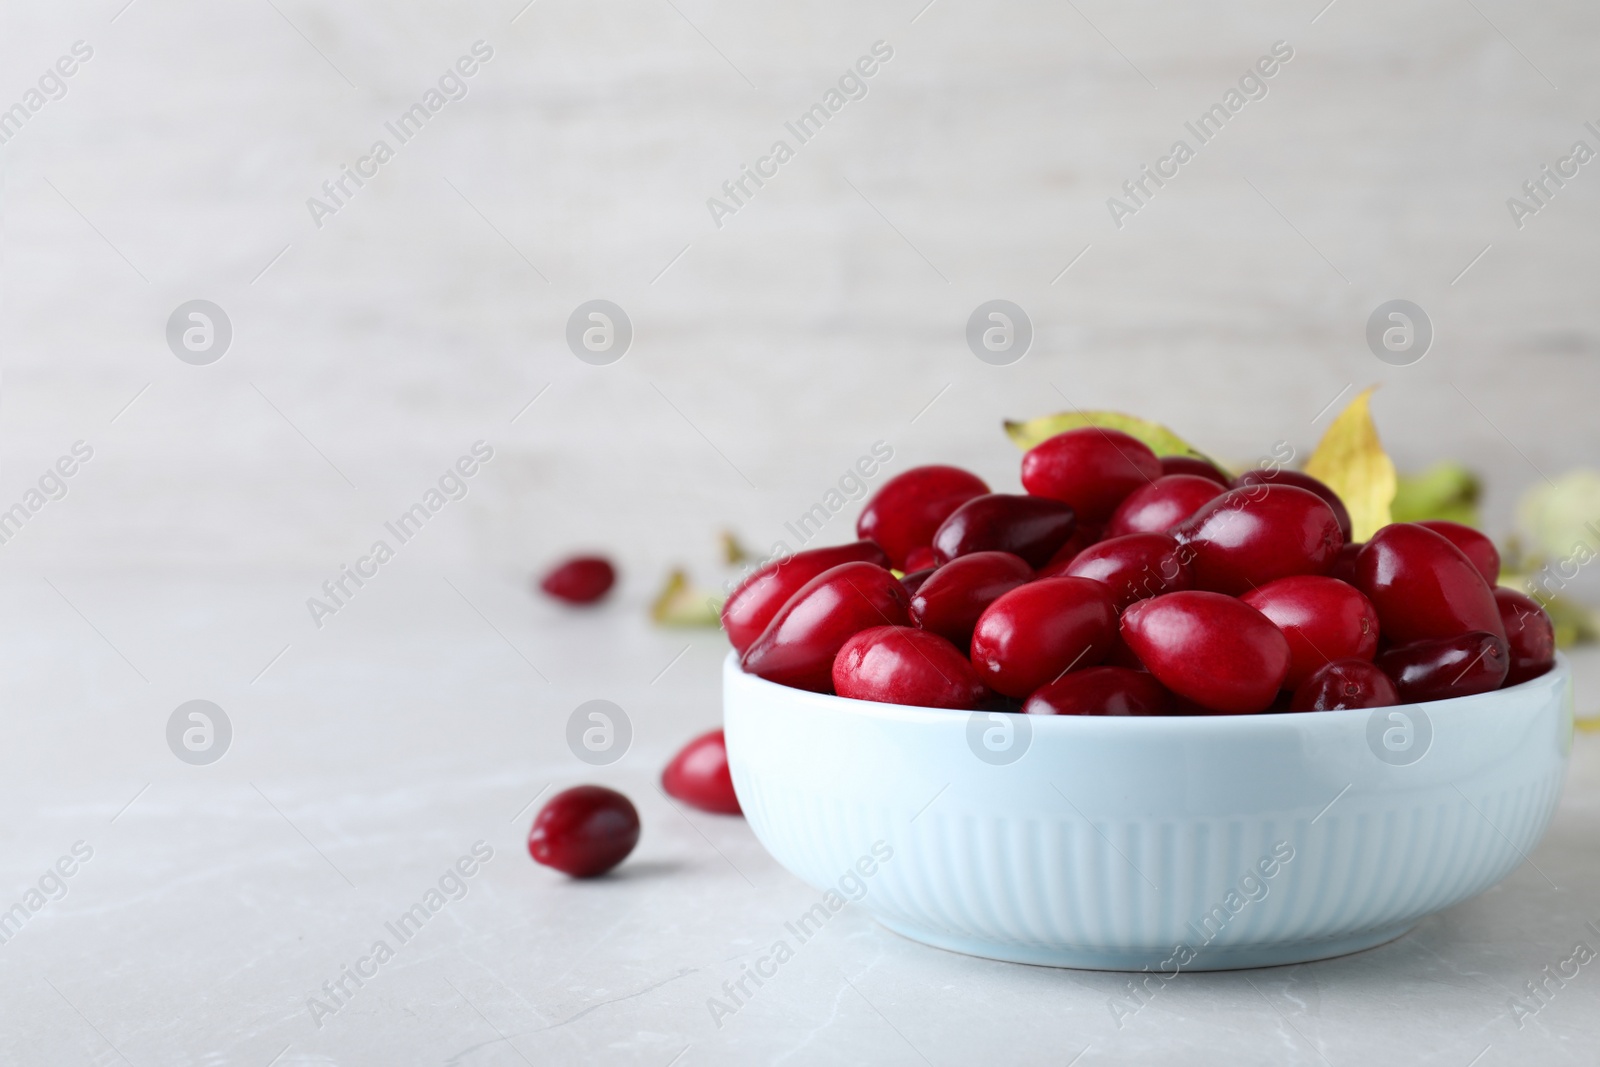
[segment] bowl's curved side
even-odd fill
[[[858,902],[892,928],[935,944],[999,958],[1084,966],[1202,969],[1310,959],[1380,943],[1426,915],[1483,891],[1514,869],[1541,838],[1559,797],[1571,735],[1571,678],[1565,663],[1541,679],[1493,694],[1367,713],[1145,720],[1008,717],[1021,756],[1006,764],[981,755],[988,717],[876,705],[787,689],[744,674],[731,657],[725,675],[725,730],[734,785],[752,829],[778,862],[813,885]],[[1395,729],[1415,746],[1397,755],[1382,742]]]

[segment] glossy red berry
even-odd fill
[[[1508,643],[1499,634],[1474,631],[1453,636],[1429,639],[1395,647],[1379,655],[1375,663],[1393,680],[1401,702],[1414,703],[1471,695],[1497,689],[1505,682],[1509,665]]]
[[[911,706],[956,709],[976,709],[983,701],[987,693],[971,663],[946,639],[928,631],[902,626],[879,626],[857,633],[842,646],[831,669],[835,691],[841,697]]]
[[[1169,690],[1213,712],[1236,714],[1258,713],[1271,706],[1290,668],[1289,642],[1269,619],[1239,599],[1214,592],[1183,591],[1137,602],[1125,610],[1121,622],[1122,638],[1160,683]]]
[[[913,549],[907,554],[905,563],[903,568],[898,568],[907,573],[920,570],[930,569],[938,566],[939,560],[930,543]]]
[[[597,601],[611,589],[616,579],[615,568],[606,558],[594,556],[582,556],[568,559],[550,570],[541,580],[540,587],[548,595],[571,604],[584,605]]]
[[[808,582],[825,571],[844,563],[861,561],[887,568],[889,560],[883,550],[875,542],[863,540],[849,544],[802,551],[767,564],[749,575],[728,598],[721,613],[722,624],[734,649],[742,654],[761,634],[790,597]]]
[[[1191,475],[1206,478],[1215,482],[1224,489],[1230,488],[1230,477],[1220,469],[1205,459],[1195,456],[1168,455],[1160,458],[1162,475]]]
[[[1039,579],[1008,592],[992,603],[977,621],[971,644],[971,660],[982,682],[1004,695],[1023,698],[1068,670],[1097,666],[1112,647],[1117,619],[1109,588],[1091,579],[1062,577]]]
[[[1186,519],[1223,492],[1225,488],[1209,478],[1181,474],[1164,476],[1135,490],[1124,499],[1113,514],[1107,528],[1108,537],[1144,532],[1163,533]]]
[[[1302,472],[1281,468],[1264,467],[1252,469],[1233,480],[1234,487],[1268,484],[1294,486],[1311,492],[1327,503],[1338,521],[1342,539],[1348,543],[1352,535],[1352,522],[1345,504],[1334,490],[1318,479]]]
[[[933,547],[938,561],[942,564],[960,556],[981,551],[1001,551],[1018,555],[1034,568],[1043,564],[1069,539],[1075,528],[1075,513],[1069,505],[1036,496],[1005,494],[987,494],[968,501],[953,511],[935,533]]]
[[[1511,589],[1497,588],[1494,594],[1506,634],[1509,648],[1510,663],[1505,685],[1515,685],[1543,674],[1554,666],[1556,647],[1552,620],[1539,604],[1530,597]]]
[[[745,671],[777,683],[818,692],[831,691],[833,660],[846,641],[861,630],[880,625],[907,625],[908,597],[903,586],[888,570],[867,562],[849,562],[823,572],[794,593],[743,656],[741,664]]]
[[[1493,589],[1498,582],[1501,566],[1501,559],[1497,548],[1487,536],[1470,526],[1445,520],[1425,520],[1415,524],[1427,528],[1444,537],[1457,547],[1474,565],[1489,586]]]
[[[1396,688],[1387,675],[1372,662],[1361,659],[1341,659],[1325,664],[1303,680],[1294,691],[1289,710],[1297,712],[1372,708],[1397,705],[1400,701]]]
[[[742,814],[732,783],[723,730],[719,728],[696,737],[683,747],[667,766],[662,775],[662,788],[668,795],[701,810],[723,814]]]
[[[857,522],[858,536],[878,543],[888,555],[892,566],[903,571],[909,570],[907,555],[914,549],[931,545],[934,533],[949,514],[966,501],[989,492],[987,485],[975,475],[954,466],[930,465],[910,469],[890,479],[867,502]]]
[[[1033,579],[1033,569],[1020,558],[1007,552],[978,552],[958,557],[938,569],[913,595],[910,605],[910,618],[916,626],[941,636],[961,648],[969,647],[973,628],[984,610],[1003,594]]]
[[[1026,452],[1022,465],[1022,484],[1029,494],[1069,503],[1084,522],[1098,523],[1107,521],[1123,499],[1136,489],[1161,477],[1161,461],[1139,440],[1121,431],[1089,426],[1055,435]]]
[[[538,813],[528,836],[529,853],[535,861],[577,878],[593,877],[611,870],[631,853],[640,836],[640,822],[636,809],[624,794],[601,786],[583,785],[566,790],[551,798]]]
[[[1036,690],[1023,705],[1027,714],[1057,715],[1148,716],[1168,713],[1172,695],[1149,673],[1115,666],[1100,666],[1068,673]]]
[[[1321,574],[1330,569],[1343,542],[1335,515],[1328,505],[1313,493],[1295,486],[1264,484],[1233,488],[1216,498],[1170,532],[1188,549],[1196,588],[1237,595],[1274,580],[1296,574]]]
[[[1379,616],[1370,601],[1355,587],[1330,577],[1311,575],[1297,575],[1273,581],[1243,595],[1240,600],[1260,611],[1277,626],[1289,642],[1292,660],[1283,687],[1293,690],[1329,661],[1351,659],[1370,661],[1376,653],[1379,641]]]
[[[1504,630],[1492,591],[1472,562],[1445,537],[1416,523],[1395,523],[1378,530],[1361,551],[1356,562],[1356,584],[1378,610],[1384,639],[1396,645],[1435,638],[1451,637],[1473,631],[1486,631],[1504,638]]]
[[[1106,539],[1084,549],[1063,571],[1064,575],[1094,579],[1104,583],[1112,590],[1114,605],[1119,613],[1133,602],[1149,597],[1191,588],[1194,579],[1182,556],[1182,548],[1173,537],[1163,533],[1136,533]]]

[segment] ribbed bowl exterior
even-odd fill
[[[1490,694],[1390,709],[1281,715],[1148,718],[1001,716],[874,704],[790,689],[744,674],[731,655],[725,669],[725,732],[734,784],[749,825],[776,860],[813,886],[854,901],[892,929],[931,944],[997,959],[1094,968],[1211,969],[1304,961],[1367,947],[1401,934],[1420,918],[1480,893],[1515,869],[1539,841],[1557,804],[1571,742],[1572,686],[1566,662],[1539,679]]]

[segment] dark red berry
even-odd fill
[[[1022,698],[1067,671],[1098,665],[1112,647],[1117,619],[1109,587],[1091,579],[1062,577],[1039,579],[1008,592],[992,603],[977,621],[971,644],[971,660],[982,682],[1006,696]]]
[[[1265,484],[1239,487],[1223,493],[1170,532],[1188,549],[1197,588],[1237,595],[1274,580],[1296,574],[1321,574],[1330,569],[1343,542],[1336,516],[1324,501],[1307,490],[1287,485]]]
[[[1123,499],[1136,489],[1161,477],[1161,461],[1140,440],[1120,431],[1089,426],[1055,435],[1026,452],[1022,465],[1022,484],[1029,494],[1069,503],[1084,522],[1099,523],[1107,521]]]
[[[853,635],[872,626],[908,624],[908,597],[903,586],[888,570],[867,562],[849,562],[821,573],[792,595],[741,658],[744,671],[777,683],[818,692],[831,691],[833,662],[840,648]]]
[[[1241,596],[1242,601],[1262,612],[1286,635],[1291,651],[1291,664],[1283,686],[1292,691],[1329,661],[1351,659],[1370,661],[1377,651],[1380,636],[1378,614],[1369,600],[1356,588],[1334,578],[1312,575],[1297,575],[1273,581]]]
[[[1070,672],[1036,690],[1025,702],[1024,711],[1029,714],[1057,715],[1149,716],[1166,714],[1171,703],[1171,694],[1149,673],[1115,666],[1101,666]]]
[[[528,839],[529,853],[535,861],[577,878],[593,877],[611,870],[631,853],[640,836],[640,822],[636,809],[624,794],[601,786],[583,785],[560,792],[544,805],[532,825]]]
[[[1162,475],[1191,475],[1206,478],[1215,482],[1224,489],[1229,487],[1230,479],[1228,475],[1207,460],[1194,456],[1169,455],[1160,458]]]
[[[1062,571],[1064,575],[1094,579],[1103,582],[1111,589],[1115,606],[1119,613],[1134,601],[1192,587],[1193,577],[1182,557],[1182,549],[1174,538],[1164,533],[1138,533],[1105,539],[1085,549]]]
[[[1511,589],[1496,588],[1494,594],[1506,634],[1509,648],[1510,663],[1505,685],[1515,685],[1546,673],[1555,663],[1555,640],[1552,620],[1539,604],[1530,597]]]
[[[1327,576],[1354,585],[1356,584],[1355,569],[1356,560],[1365,543],[1347,543],[1341,546],[1332,568],[1328,571]]]
[[[1451,637],[1474,631],[1485,631],[1504,638],[1504,630],[1492,591],[1472,562],[1445,537],[1416,523],[1395,523],[1378,530],[1361,551],[1356,562],[1356,584],[1378,610],[1384,639],[1397,645],[1435,638]]]
[[[887,568],[889,561],[882,549],[875,542],[864,540],[849,544],[802,551],[761,567],[746,578],[728,598],[721,612],[722,624],[734,649],[742,654],[760,636],[772,619],[795,592],[821,573],[844,563],[861,561]]]
[[[1226,490],[1209,478],[1181,474],[1164,476],[1133,491],[1116,509],[1107,528],[1107,535],[1114,537],[1129,533],[1150,532],[1163,533],[1191,516],[1203,506]]]
[[[1443,536],[1458,548],[1471,561],[1492,589],[1498,583],[1501,565],[1500,555],[1492,540],[1478,530],[1463,524],[1442,520],[1427,520],[1416,523]]]
[[[907,555],[903,570],[908,573],[914,571],[929,569],[936,567],[939,562],[937,555],[930,544],[912,549]]]
[[[908,595],[913,597],[920,588],[936,571],[935,566],[905,574],[900,580]]]
[[[1182,591],[1136,602],[1124,612],[1121,622],[1122,638],[1164,687],[1216,713],[1245,714],[1263,711],[1272,704],[1290,665],[1290,650],[1286,638],[1269,619],[1242,601],[1216,592]]]
[[[957,648],[942,637],[926,631],[904,626],[879,626],[857,633],[842,646],[831,669],[835,691],[841,697],[911,706],[956,709],[978,709],[987,694],[973,667]]]
[[[1505,680],[1509,664],[1507,642],[1499,634],[1476,631],[1449,637],[1433,638],[1395,647],[1379,655],[1376,662],[1394,683],[1401,702],[1414,703],[1478,694],[1499,688]]]
[[[1242,474],[1231,483],[1236,487],[1265,484],[1295,486],[1313,493],[1327,503],[1337,519],[1342,538],[1347,543],[1352,537],[1352,522],[1346,506],[1334,490],[1318,479],[1302,472],[1281,468],[1256,468]]]
[[[1342,659],[1326,663],[1306,678],[1294,691],[1289,710],[1297,712],[1372,708],[1396,705],[1401,701],[1394,685],[1386,674],[1372,662],[1360,659]]]
[[[1033,569],[1020,558],[1007,552],[976,552],[956,558],[938,569],[913,595],[910,605],[910,618],[917,627],[940,635],[962,649],[969,646],[973,629],[982,613],[996,598],[1033,579]]]
[[[964,555],[981,551],[1002,551],[1017,555],[1034,567],[1044,564],[1070,537],[1075,527],[1074,510],[1066,504],[1035,496],[1004,494],[987,494],[968,501],[951,513],[934,535],[933,548],[940,564]]]
[[[699,809],[720,814],[741,814],[741,809],[731,779],[723,730],[719,728],[696,737],[683,747],[668,765],[662,774],[662,788],[668,795]]]
[[[616,573],[612,564],[603,557],[572,557],[555,567],[545,575],[540,584],[541,589],[550,596],[572,604],[585,605],[595,602],[605,595],[615,583]]]
[[[918,569],[908,565],[908,554],[914,549],[930,545],[935,531],[951,512],[966,501],[989,492],[987,485],[975,475],[954,466],[930,465],[910,469],[890,479],[866,504],[857,522],[857,536],[879,543],[888,555],[892,566],[903,571]]]

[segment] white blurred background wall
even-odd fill
[[[0,107],[19,100],[80,39],[94,54],[1,151],[0,503],[10,504],[77,438],[96,450],[70,490],[0,551],[5,566],[337,570],[480,437],[497,456],[400,564],[523,573],[575,545],[615,550],[632,579],[650,585],[671,560],[708,565],[724,523],[765,547],[877,438],[893,444],[895,470],[926,461],[957,461],[1010,488],[1018,458],[998,422],[1076,406],[1121,408],[1163,420],[1215,455],[1249,461],[1285,439],[1306,454],[1331,416],[1312,421],[1345,386],[1381,382],[1374,412],[1402,470],[1453,457],[1485,472],[1491,530],[1504,530],[1515,495],[1540,475],[1595,461],[1600,312],[1594,300],[1600,165],[1588,166],[1519,231],[1505,201],[1600,119],[1593,46],[1600,10],[1582,3],[1462,2],[1208,5],[1077,3],[718,4],[696,0],[521,4],[112,1],[0,7]],[[1118,231],[1105,203],[1280,39],[1295,56],[1199,156]],[[720,230],[705,203],[881,39],[894,58]],[[494,50],[467,88],[319,229],[305,202],[355,160],[477,40]],[[1409,368],[1380,364],[1362,339],[1369,311],[1394,296],[1419,302],[1438,330],[1431,354]],[[1024,306],[1037,332],[1031,353],[1009,368],[980,364],[962,341],[967,314],[995,296]],[[635,323],[632,351],[608,368],[579,363],[562,341],[571,309],[596,296],[617,301]],[[194,297],[223,306],[235,333],[223,360],[201,368],[177,361],[163,339],[167,315]]]

